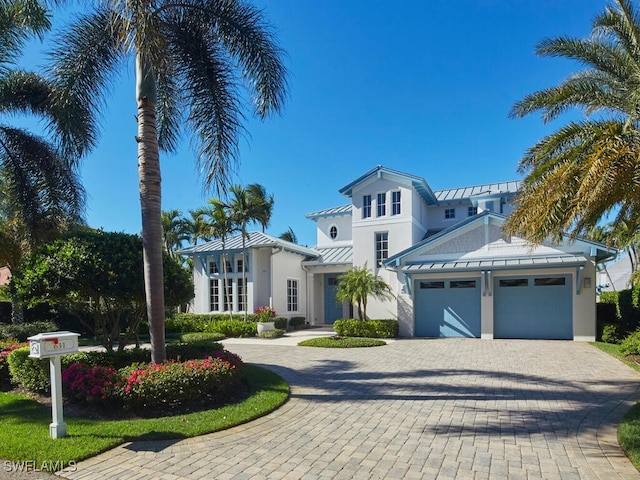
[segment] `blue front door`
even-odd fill
[[[338,278],[341,274],[325,274],[324,287],[324,309],[325,315],[324,324],[333,324],[335,320],[342,318],[342,304],[336,301],[336,294],[338,283]]]

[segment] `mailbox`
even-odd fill
[[[67,331],[59,331],[55,332],[41,333],[34,336],[28,337],[30,344],[30,353],[29,357],[36,358],[48,358],[66,354],[78,352],[78,340],[79,334]]]

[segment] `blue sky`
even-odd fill
[[[349,203],[337,190],[379,164],[425,178],[434,190],[517,179],[517,164],[524,151],[542,137],[566,122],[566,118],[544,126],[538,114],[522,119],[508,119],[509,108],[526,94],[556,84],[579,66],[566,60],[536,57],[535,45],[545,37],[589,35],[593,16],[605,10],[605,0],[321,0],[255,0],[276,30],[281,47],[286,51],[290,88],[289,99],[283,114],[263,122],[249,117],[246,123],[248,134],[240,143],[240,163],[232,183],[260,183],[275,196],[274,214],[268,232],[276,236],[292,227],[302,245],[315,245],[315,224],[304,217],[305,213]],[[89,226],[138,234],[141,228],[137,178],[135,103],[132,68],[114,83],[102,120],[103,128],[99,145],[83,162],[80,173],[89,196],[87,219]],[[162,155],[163,189],[163,210],[180,209],[186,216],[189,210],[203,205],[215,192],[204,192],[187,137],[177,155]],[[38,64],[36,51],[47,46],[31,47],[25,63]]]

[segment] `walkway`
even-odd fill
[[[395,341],[384,347],[360,349],[323,349],[298,347],[256,340],[247,343],[227,342],[227,348],[241,355],[243,359],[273,369],[286,379],[293,389],[290,401],[274,413],[249,424],[218,433],[180,441],[129,443],[79,464],[77,471],[62,474],[69,479],[237,479],[497,479],[640,479],[640,475],[616,445],[616,425],[623,414],[640,396],[640,375],[589,344],[574,342],[448,339],[409,339]]]

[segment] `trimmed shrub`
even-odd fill
[[[223,334],[227,337],[246,337],[255,336],[257,333],[257,322],[238,320],[222,320],[209,323],[206,327],[205,332],[214,332]]]
[[[191,360],[180,363],[176,362],[169,362],[162,364],[138,364],[122,369],[119,373],[124,379],[119,392],[126,407],[133,409],[161,407],[169,407],[187,401],[222,393],[226,390],[236,385],[240,378],[240,371],[242,363],[239,357],[227,351],[220,351],[217,355],[201,360]]]
[[[278,329],[287,330],[288,324],[288,322],[286,318],[282,317],[277,317],[273,319],[275,328]]]
[[[603,326],[602,331],[600,338],[603,342],[614,344],[619,344],[623,338],[621,326],[617,323],[610,323]]]
[[[11,387],[11,375],[9,370],[8,357],[11,352],[26,345],[21,344],[14,339],[8,339],[6,340],[0,340],[0,391],[6,390]]]
[[[299,342],[299,346],[331,348],[355,348],[381,346],[386,345],[386,341],[382,340],[368,338],[350,337],[318,337]]]
[[[624,355],[640,355],[640,331],[636,331],[627,337],[621,342],[620,347],[620,352]]]
[[[182,334],[180,337],[181,342],[192,344],[193,343],[210,342],[216,342],[225,338],[223,334],[215,332],[194,332]]]
[[[296,317],[292,317],[289,321],[289,325],[295,330],[300,329],[300,328],[305,326],[306,324],[306,319],[307,318],[298,316]]]
[[[94,403],[112,399],[115,387],[119,378],[116,371],[113,367],[98,366],[89,366],[83,363],[75,363],[62,371],[62,376],[63,388],[67,396],[77,401]]]
[[[286,332],[286,330],[282,329],[277,329],[277,328],[273,330],[267,330],[257,334],[258,338],[270,339],[283,337]]]
[[[25,342],[29,336],[33,336],[39,333],[57,331],[58,327],[55,323],[48,321],[38,321],[34,322],[17,324],[0,324],[0,339],[14,338],[21,342]]]
[[[212,326],[213,323],[231,320],[245,322],[244,318],[244,314],[233,314],[230,319],[229,314],[206,314],[178,313],[165,320],[165,332],[170,333],[212,332],[217,331]],[[256,322],[258,317],[254,314],[247,314],[247,322]]]
[[[377,338],[397,338],[399,331],[399,326],[398,321],[393,319],[375,320],[339,319],[334,322],[333,326],[335,331],[339,336]]]
[[[13,382],[30,391],[39,393],[48,394],[50,391],[50,379],[49,359],[41,359],[29,358],[30,348],[28,347],[19,348],[11,352],[8,357],[9,369]]]

